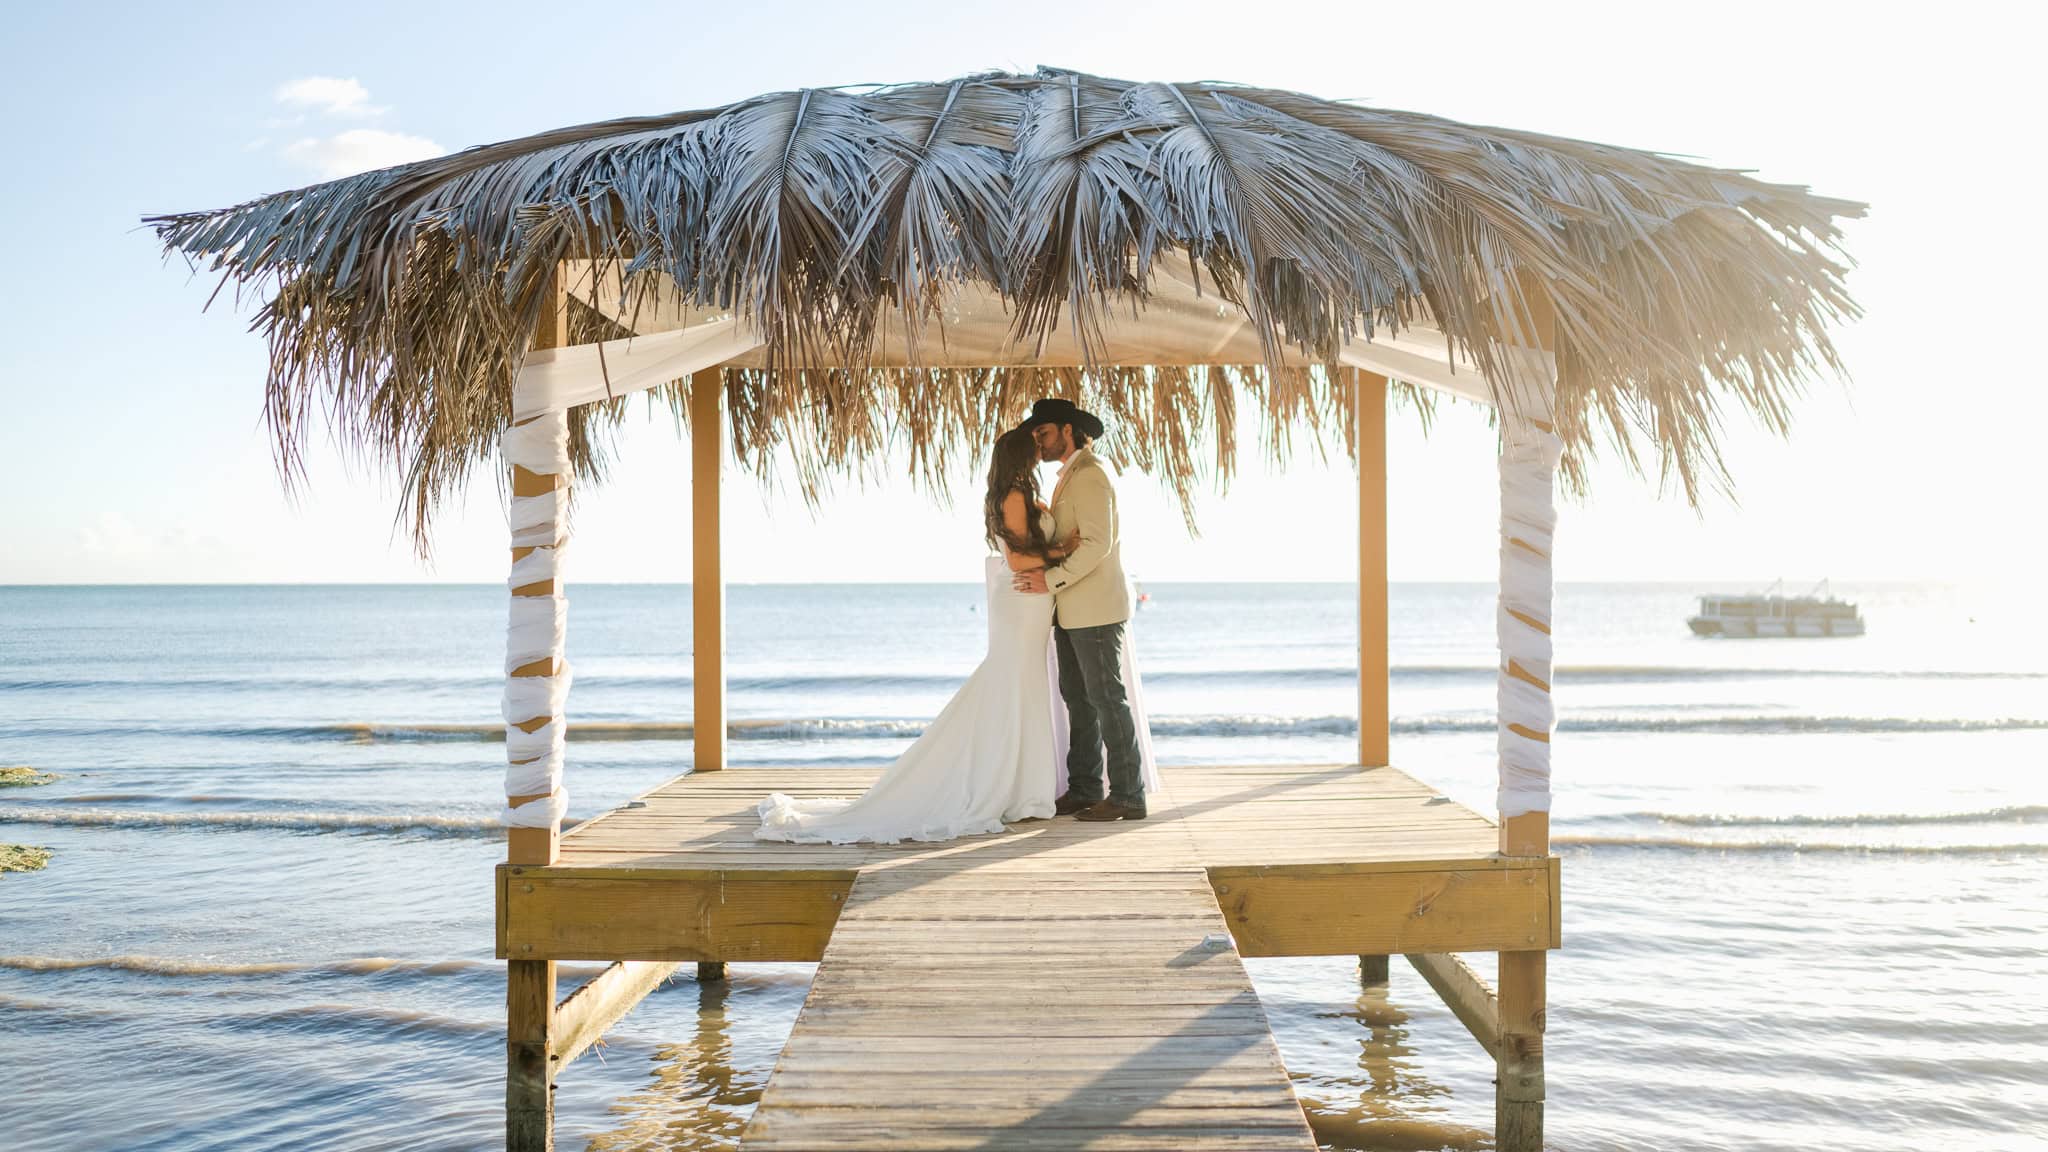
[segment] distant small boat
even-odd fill
[[[1775,582],[1761,594],[1742,596],[1700,596],[1700,613],[1687,621],[1693,633],[1702,637],[1753,638],[1811,638],[1861,636],[1866,626],[1854,604],[1830,596],[1826,579],[1805,595],[1793,597],[1782,594],[1782,581]]]

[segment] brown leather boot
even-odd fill
[[[1097,802],[1078,800],[1068,793],[1057,798],[1055,804],[1055,814],[1059,816],[1072,815],[1094,806]]]
[[[1108,800],[1076,813],[1076,820],[1091,822],[1106,822],[1120,820],[1140,821],[1145,819],[1147,815],[1146,809],[1138,807],[1127,807]]]

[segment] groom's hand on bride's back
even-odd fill
[[[1044,569],[1031,569],[1017,572],[1013,576],[1013,587],[1016,591],[1029,594],[1046,594],[1048,590]]]

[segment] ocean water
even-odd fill
[[[0,790],[0,840],[53,849],[46,871],[0,876],[0,1145],[10,1149],[487,1149],[501,1142],[503,972],[490,953],[502,750],[487,740],[497,708],[504,600],[497,587],[0,588],[0,760],[60,774],[48,787]],[[1840,586],[1871,622],[1865,638],[1803,641],[1699,641],[1682,622],[1705,585],[1568,585],[1559,589],[1555,841],[1564,860],[1565,945],[1550,964],[1548,1137],[1556,1149],[2048,1149],[2048,615],[2027,599],[1947,586]],[[980,655],[979,589],[961,586],[736,586],[728,596],[735,762],[884,763],[905,745]],[[1161,758],[1175,762],[1345,762],[1353,743],[1355,607],[1346,585],[1155,585],[1135,628]],[[1351,958],[1251,962],[1289,1069],[1326,1148],[1407,1150],[1490,1146],[1492,1066],[1416,975],[1397,960],[1389,989],[1360,989]],[[735,965],[724,985],[679,979],[648,999],[559,1083],[558,1137],[564,1149],[732,1149],[807,991],[805,965]],[[688,767],[690,615],[687,586],[572,587],[572,721],[592,726],[571,747],[572,816],[592,815]],[[1490,585],[1396,585],[1391,606],[1396,763],[1483,811],[1492,803],[1493,611]]]

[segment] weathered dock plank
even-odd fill
[[[1556,858],[1502,856],[1495,824],[1394,768],[1251,765],[1169,769],[1146,822],[1097,825],[1067,819],[1019,824],[1006,834],[935,844],[812,846],[755,841],[755,803],[771,791],[803,796],[856,795],[874,779],[875,769],[739,768],[678,778],[565,834],[555,864],[502,866],[498,879],[498,955],[541,969],[561,960],[675,962],[820,961],[812,992],[744,1140],[750,1152],[802,1149],[1309,1149],[1313,1142],[1239,956],[1486,952],[1538,955],[1559,945],[1559,876]],[[531,1048],[566,1056],[580,1038],[565,1027]]]
[[[1166,786],[1144,824],[1080,825],[1068,820],[1021,825],[1005,835],[938,844],[839,847],[766,843],[753,839],[755,802],[772,790],[812,796],[857,794],[874,778],[874,769],[742,768],[682,777],[566,834],[554,866],[508,866],[500,881],[499,955],[512,960],[815,961],[822,956],[856,876],[878,868],[982,871],[1011,877],[1005,898],[1020,914],[1078,923],[1085,914],[1057,893],[1070,876],[1085,872],[1139,890],[1157,870],[1169,890],[1189,867],[1205,867],[1240,952],[1256,956],[1457,952],[1558,946],[1558,878],[1555,859],[1501,857],[1496,825],[1398,770],[1264,765],[1166,769]]]
[[[1031,827],[1012,852],[910,854],[864,867],[829,942],[809,997],[741,1144],[754,1152],[802,1149],[1311,1149],[1315,1145],[1257,1000],[1185,829],[1164,821],[1106,827],[1061,820]]]

